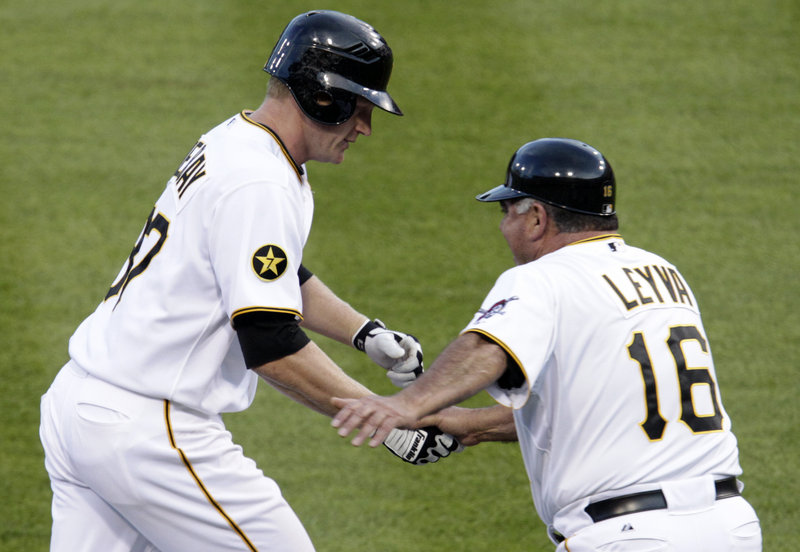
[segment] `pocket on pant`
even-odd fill
[[[667,550],[668,546],[666,542],[657,539],[635,538],[636,539],[623,540],[602,545],[596,549],[600,552],[655,552]]]
[[[126,422],[130,420],[129,415],[108,406],[82,402],[76,405],[76,411],[79,417],[85,421],[100,424],[113,424]]]
[[[734,551],[743,552],[758,551],[762,551],[762,539],[760,523],[756,521],[747,523],[736,528],[731,531],[732,542]]]

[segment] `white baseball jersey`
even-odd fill
[[[610,491],[651,489],[657,482],[713,474],[720,476],[740,474],[737,445],[720,398],[712,357],[695,297],[678,269],[657,255],[626,245],[619,235],[610,234],[572,244],[524,265],[515,267],[502,274],[466,330],[483,334],[502,346],[524,371],[525,382],[511,389],[493,385],[489,391],[499,403],[513,407],[518,436],[537,511],[544,522],[551,525],[558,512],[570,505],[584,507],[589,499]]]
[[[291,313],[301,317],[302,304],[297,272],[312,222],[314,200],[302,166],[296,165],[273,132],[240,113],[203,135],[168,182],[130,256],[114,282],[104,302],[78,328],[70,341],[70,357],[83,369],[102,380],[149,397],[162,398],[208,413],[240,411],[252,403],[258,376],[246,369],[231,321],[237,314],[258,310]]]
[[[219,413],[246,409],[254,397],[258,376],[247,368],[232,322],[240,313],[275,312],[301,317],[302,303],[298,272],[313,216],[313,199],[304,169],[293,161],[275,134],[241,113],[201,136],[165,187],[129,257],[103,301],[79,327],[70,340],[70,361],[63,367],[42,400],[41,438],[53,491],[53,523],[51,550],[253,550],[312,551],[314,545],[279,489],[233,441]]]

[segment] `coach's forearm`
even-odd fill
[[[435,413],[444,408],[457,404],[481,391],[497,380],[503,373],[506,367],[507,358],[505,353],[499,346],[482,338],[478,335],[470,332],[461,335],[448,345],[436,359],[428,370],[411,385],[392,397],[401,408],[419,418]]]
[[[309,343],[295,353],[255,368],[255,372],[279,391],[296,401],[316,411],[329,416],[334,416],[337,410],[331,403],[331,397],[358,398],[372,394],[370,390],[348,376],[313,342]]]
[[[501,405],[496,405],[491,407],[475,408],[449,407],[421,420],[419,426],[435,425],[443,431],[456,437],[464,446],[472,446],[483,442],[498,441],[509,442],[518,440],[513,415],[511,409]]]

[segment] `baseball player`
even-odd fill
[[[761,550],[761,534],[757,514],[742,496],[737,444],[722,402],[711,352],[696,299],[682,274],[662,257],[627,244],[619,234],[615,206],[616,183],[610,164],[599,151],[584,143],[567,139],[540,139],[521,146],[511,158],[505,183],[477,197],[482,202],[499,202],[504,214],[500,227],[517,265],[502,274],[463,333],[442,352],[425,375],[393,397],[334,400],[342,409],[332,422],[342,436],[362,427],[351,442],[376,446],[393,427],[411,427],[426,415],[469,445],[480,441],[488,430],[496,440],[518,438],[537,510],[559,551],[632,550],[665,550],[698,551]],[[501,405],[481,410],[449,407],[485,388]]]
[[[372,321],[340,299],[303,265],[303,250],[312,223],[313,199],[304,164],[310,160],[340,164],[347,148],[360,136],[370,136],[373,106],[397,115],[403,114],[386,90],[392,66],[392,51],[371,26],[345,13],[322,11],[303,14],[290,21],[264,68],[272,76],[264,102],[256,111],[242,111],[206,133],[193,146],[158,198],[130,255],[99,306],[78,328],[68,343],[70,358],[42,399],[41,436],[53,493],[51,550],[141,551],[234,550],[313,551],[309,536],[278,488],[236,445],[222,422],[221,413],[240,411],[252,404],[259,375],[290,398],[332,417],[331,396],[361,397],[370,391],[349,377],[304,333],[306,328],[364,351],[401,387],[413,380],[422,368],[422,351],[415,338]],[[436,461],[460,446],[451,436],[429,428],[393,432],[386,446],[405,461],[416,464]]]

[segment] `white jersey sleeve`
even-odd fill
[[[241,187],[218,203],[211,218],[209,247],[212,266],[221,291],[221,296],[226,313],[232,318],[238,313],[255,310],[286,312],[301,316],[302,304],[297,274],[301,262],[304,243],[301,217],[295,217],[297,206],[292,204],[294,199],[283,186],[254,182]]]
[[[514,408],[520,408],[527,402],[533,384],[553,353],[556,312],[552,293],[545,292],[548,286],[547,280],[512,268],[501,275],[466,330],[485,335],[502,347],[524,373],[525,379],[519,387],[501,387],[495,382],[488,391],[501,404]],[[537,293],[530,293],[530,289],[537,289]]]

